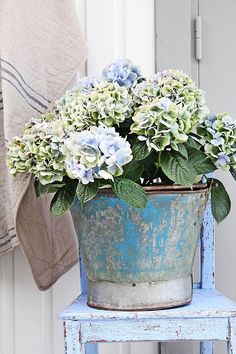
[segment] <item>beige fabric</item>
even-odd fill
[[[1,60],[0,101],[0,241],[0,255],[13,249],[19,241],[28,260],[35,280],[39,288],[44,290],[51,286],[59,277],[78,261],[78,254],[76,237],[70,213],[60,218],[49,216],[49,196],[36,199],[30,176],[19,175],[14,179],[9,176],[5,162],[5,144],[12,136],[20,134],[24,123],[32,117],[46,111],[55,99],[61,95],[86,56],[86,47],[80,29],[76,12],[74,0],[0,0],[0,56]]]

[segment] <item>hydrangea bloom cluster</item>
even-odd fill
[[[135,104],[135,113],[133,117],[134,122],[131,127],[132,132],[140,135],[139,139],[145,140],[146,139],[148,146],[158,151],[164,150],[166,146],[170,145],[176,150],[178,150],[178,144],[185,142],[188,138],[187,134],[194,130],[200,120],[208,114],[208,109],[206,105],[204,95],[202,90],[198,89],[190,77],[181,71],[172,69],[156,74],[149,78],[137,84],[132,90],[133,97]]]
[[[95,89],[91,94],[89,98],[90,100],[88,104],[88,111],[91,118],[94,123],[98,122],[104,124],[109,127],[116,125],[118,125],[123,122],[127,119],[131,117],[133,104],[132,96],[131,96],[126,88],[118,85],[117,83],[110,83],[103,81],[98,84]]]
[[[90,88],[85,90],[80,87],[67,92],[61,99],[57,101],[54,108],[54,112],[60,116],[64,122],[64,126],[67,125],[69,130],[74,130],[81,131],[95,125],[102,123],[109,127],[122,123],[126,119],[131,117],[133,104],[132,97],[126,88],[120,86],[116,83],[110,83],[106,81],[101,81],[89,86]]]
[[[170,99],[173,103],[177,104],[184,109],[189,113],[194,124],[197,124],[198,120],[207,115],[208,111],[205,100],[203,91],[197,87],[190,77],[181,71],[172,69],[173,70],[167,70],[152,76],[146,80],[136,85],[133,90],[133,94],[134,100],[138,106],[143,104],[150,103],[156,98],[164,97]]]
[[[8,164],[10,172],[14,175],[25,172],[32,173],[36,179],[36,187],[37,193],[56,191],[51,204],[51,211],[57,215],[63,214],[73,203],[75,196],[79,198],[81,205],[95,196],[98,189],[110,186],[115,194],[134,207],[145,208],[147,201],[144,191],[139,184],[146,185],[175,183],[187,187],[199,182],[205,177],[211,188],[214,198],[211,198],[213,216],[217,222],[221,222],[227,215],[230,209],[230,200],[221,182],[213,178],[209,179],[208,174],[219,168],[229,171],[236,180],[236,122],[227,114],[209,115],[203,91],[198,88],[189,76],[178,70],[167,70],[147,78],[143,77],[138,67],[129,61],[118,61],[104,68],[101,79],[86,78],[79,80],[76,88],[66,92],[64,96],[56,102],[51,112],[31,120],[25,127],[23,137],[13,137],[9,145],[8,154]],[[223,208],[219,205],[217,194],[222,202]]]
[[[132,63],[131,61],[127,60],[119,60],[107,66],[103,71],[103,78],[109,82],[115,82],[121,86],[125,86],[125,87],[129,88],[135,85],[140,78],[142,77],[141,73],[140,68]]]
[[[203,119],[201,124],[198,128],[199,134],[205,138],[205,144],[204,148],[207,155],[209,155],[212,160],[215,164],[217,168],[221,168],[227,171],[231,167],[236,170],[236,121],[226,113],[223,114],[213,115],[212,114],[207,116]]]
[[[172,146],[175,150],[179,150],[177,144],[186,142],[188,139],[188,134],[193,128],[190,113],[180,106],[174,103],[168,98],[154,99],[150,104],[144,105],[137,109],[133,118],[134,123],[130,126],[130,131],[138,135],[139,140],[146,140],[147,145],[157,151],[162,151],[168,146]]]
[[[60,99],[56,103],[51,113],[33,119],[26,125],[22,139],[18,137],[13,138],[9,145],[8,164],[12,174],[28,171],[36,176],[43,185],[55,181],[61,181],[67,173],[69,177],[80,179],[83,183],[87,183],[95,178],[111,178],[122,174],[122,166],[127,163],[132,157],[129,143],[120,136],[118,132],[122,123],[126,123],[126,133],[122,136],[129,134],[137,136],[140,141],[145,141],[150,150],[161,151],[171,147],[178,152],[178,144],[186,143],[189,135],[197,130],[202,139],[206,155],[210,157],[217,167],[227,170],[231,167],[236,169],[236,122],[226,114],[214,115],[209,115],[202,90],[198,89],[189,76],[178,70],[168,70],[154,75],[146,79],[142,76],[139,68],[129,61],[120,60],[106,67],[103,72],[103,79],[93,79],[86,77],[78,81],[77,87],[69,91]]]
[[[108,128],[105,126],[101,125],[97,127],[92,127],[88,130],[81,132],[77,132],[73,134],[65,141],[65,145],[61,149],[66,159],[66,171],[69,177],[73,179],[78,179],[81,183],[86,184],[93,182],[96,178],[111,180],[118,176],[122,175],[123,171],[122,165],[123,166],[129,163],[132,159],[132,151],[129,142],[124,138],[120,137],[114,128]]]
[[[65,129],[69,131],[74,131],[74,129],[82,130],[86,128],[89,124],[90,118],[87,111],[87,104],[90,91],[84,91],[79,88],[74,88],[76,89],[69,90],[56,102],[53,108],[53,114],[59,117]]]
[[[63,137],[64,133],[57,121],[53,120],[53,116],[51,114],[47,114],[40,117],[32,119],[25,127],[23,137],[14,137],[9,144],[7,162],[11,174],[15,175],[19,173],[27,171],[33,174],[37,177],[41,184],[45,185],[57,181],[62,181],[65,174],[64,157],[61,152],[60,148],[63,142]]]
[[[99,82],[99,80],[87,77],[78,80],[76,87],[71,90],[67,90],[65,94],[61,98],[55,102],[53,109],[53,114],[60,117],[64,122],[64,126],[70,129],[68,130],[73,130],[74,126],[78,129],[82,129],[88,125],[89,125],[89,114],[87,110],[87,105],[89,98],[89,96],[94,89],[95,91],[95,87]],[[71,125],[71,128],[68,127]]]

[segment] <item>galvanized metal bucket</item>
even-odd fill
[[[206,185],[200,185],[192,189],[182,189],[178,186],[162,187],[145,187],[148,198],[146,209],[137,209],[130,206],[116,196],[109,190],[101,190],[97,197],[84,205],[82,210],[78,203],[73,207],[72,214],[79,239],[79,243],[86,269],[88,281],[88,305],[98,308],[113,310],[142,310],[166,308],[188,304],[192,297],[192,268],[198,239],[208,196],[208,190]]]

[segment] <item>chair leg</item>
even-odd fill
[[[80,335],[79,336],[80,330],[80,325],[78,321],[65,321],[64,324],[64,349],[65,349],[64,353],[67,354],[84,354],[84,345],[79,341]]]
[[[214,349],[213,342],[211,341],[202,341],[200,344],[200,353],[203,354],[212,354],[214,353]]]
[[[98,344],[96,343],[86,343],[85,346],[85,354],[98,354]]]
[[[236,354],[236,318],[231,318],[233,319],[229,319],[229,326],[228,324],[229,332],[229,340],[227,344],[227,354]]]

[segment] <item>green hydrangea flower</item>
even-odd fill
[[[156,74],[144,81],[138,84],[134,87],[132,91],[134,101],[138,107],[139,106],[147,103],[151,103],[155,98],[160,98],[164,97],[170,99],[174,103],[185,109],[190,115],[194,125],[196,125],[199,119],[205,117],[208,113],[208,109],[205,101],[204,92],[196,86],[192,79],[187,75],[181,71],[172,69],[173,70],[167,70],[160,73]]]
[[[51,183],[55,181],[62,181],[63,177],[65,174],[64,157],[60,150],[60,148],[63,143],[64,132],[60,127],[57,120],[53,120],[53,115],[49,114],[43,115],[37,118],[33,118],[30,122],[26,124],[22,138],[14,137],[9,144],[7,162],[11,174],[15,175],[18,173],[29,172],[35,175],[43,185]]]
[[[89,99],[89,95],[90,91],[83,91],[79,88],[75,88],[77,89],[68,90],[59,100],[55,102],[53,109],[53,114],[59,117],[61,124],[66,131],[74,131],[76,130],[81,131],[87,127],[91,124],[91,118],[87,109]]]
[[[168,98],[155,99],[151,104],[142,106],[138,109],[136,111],[133,118],[134,123],[131,126],[131,132],[137,134],[140,140],[146,140],[148,146],[158,151],[164,150],[166,146],[171,145],[175,150],[179,150],[177,144],[186,142],[188,138],[188,134],[193,128],[193,124],[189,112],[184,108],[174,103]]]
[[[71,91],[67,91],[65,95],[61,99],[56,102],[54,109],[54,113],[59,115],[64,123],[64,129],[71,131],[81,131],[91,126],[94,126],[102,123],[109,127],[116,125],[118,125],[131,116],[133,104],[132,98],[127,88],[119,86],[117,83],[110,83],[106,81],[97,82],[90,91],[81,91],[81,89],[75,89]]]
[[[31,166],[31,157],[29,153],[26,149],[26,147],[24,142],[22,138],[16,136],[11,139],[8,149],[7,163],[10,173],[14,176],[18,173],[22,173],[28,171]]]
[[[120,124],[126,120],[124,119],[130,118],[133,111],[132,110],[133,103],[132,98],[127,88],[123,86],[122,87],[115,83],[108,83],[105,81],[98,84],[93,92],[91,92],[90,99],[88,106],[88,110],[92,119],[109,127]]]

